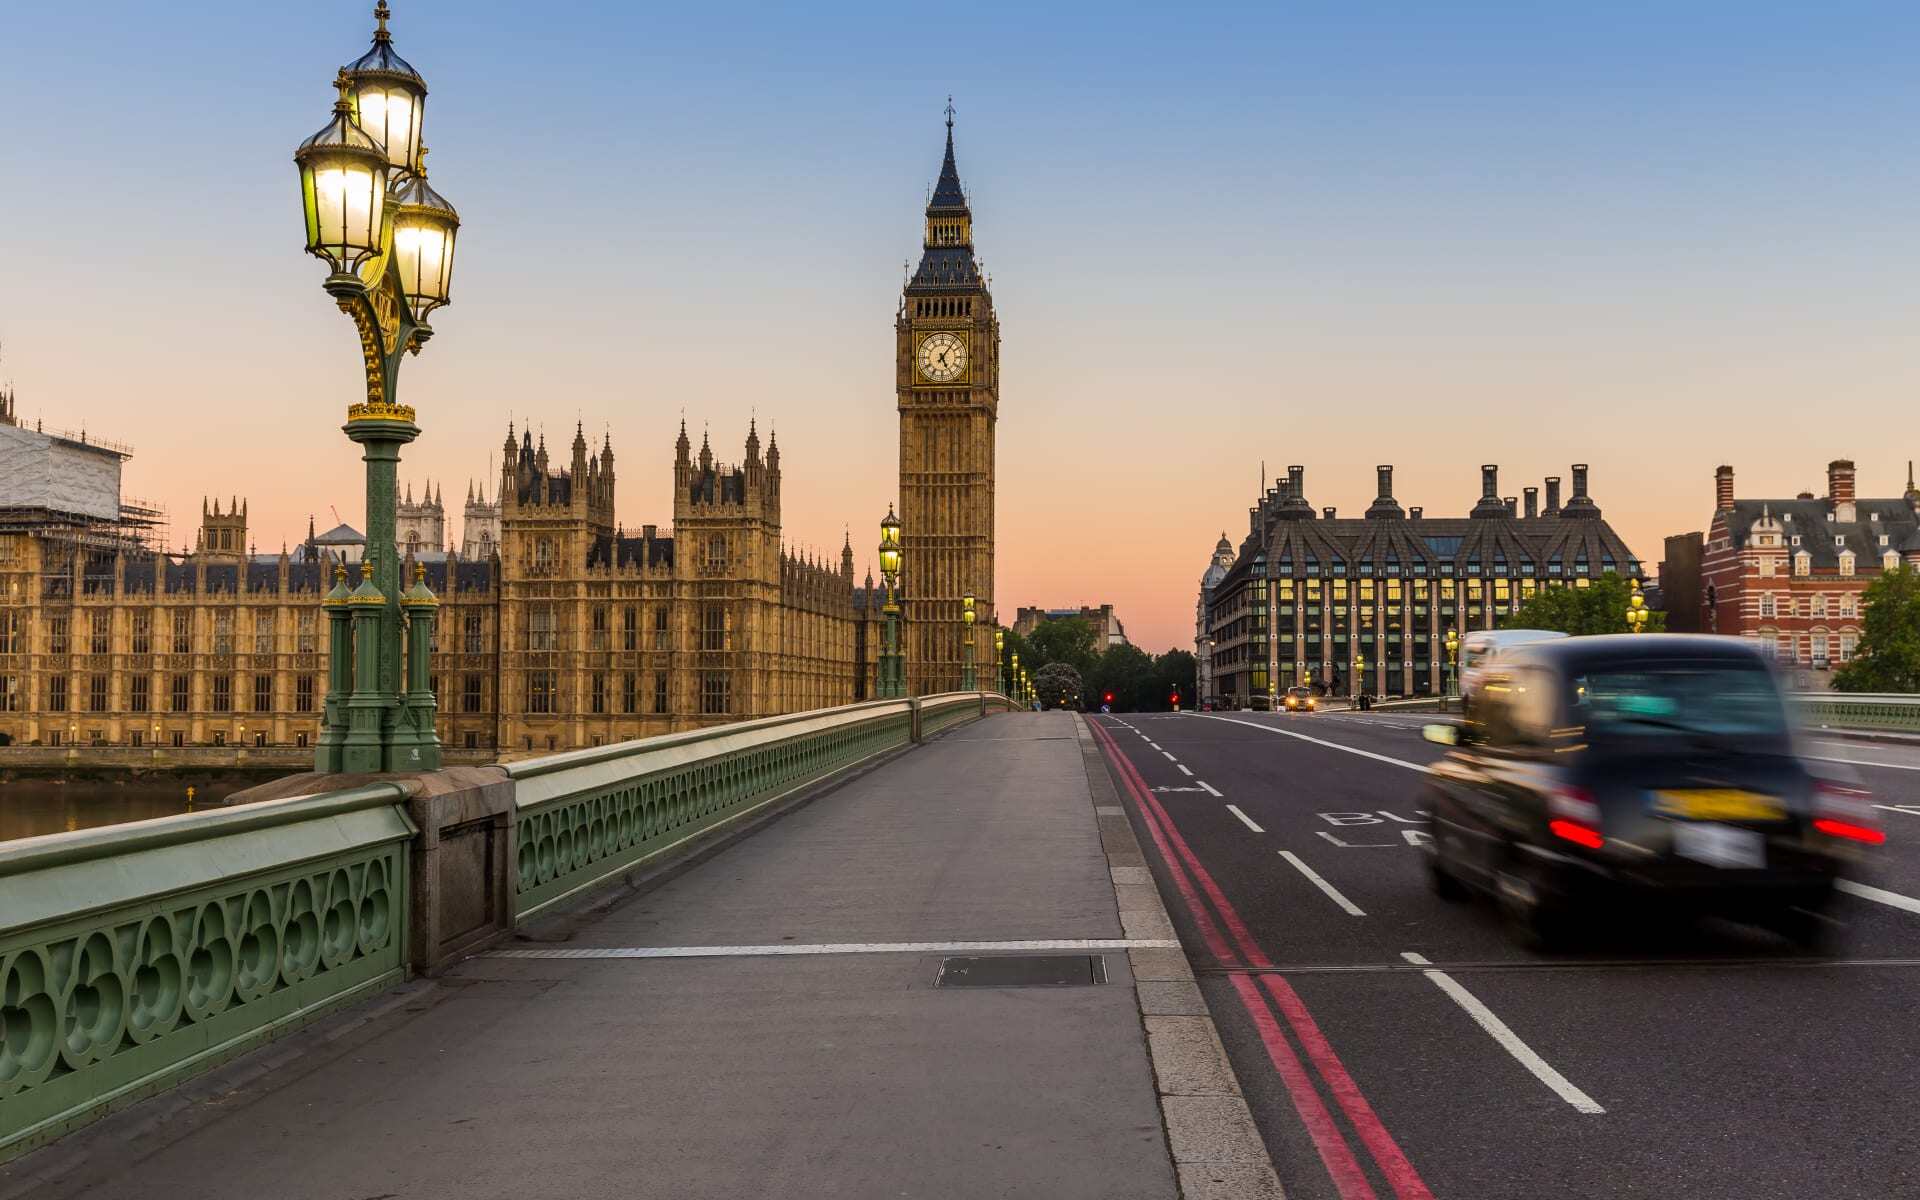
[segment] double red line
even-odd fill
[[[1345,1068],[1295,990],[1282,976],[1235,974],[1231,980],[1342,1200],[1378,1200],[1376,1191],[1275,1014],[1279,1014],[1399,1200],[1432,1200],[1432,1195]],[[1273,965],[1135,768],[1101,724],[1089,722],[1115,771],[1131,795],[1207,947],[1222,966],[1267,968]]]

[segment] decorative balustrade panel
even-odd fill
[[[689,759],[684,741],[673,751],[647,750],[649,740],[635,743],[632,777],[520,807],[517,828],[516,913],[524,917],[727,821],[740,817],[789,791],[911,741],[911,714],[905,705],[883,705],[884,711],[869,717]],[[722,727],[709,735],[716,744],[739,740],[738,727]],[[650,769],[649,758],[676,757],[685,760]],[[540,760],[512,767],[516,772]]]
[[[1791,697],[1801,717],[1812,724],[1842,729],[1895,732],[1920,733],[1920,696],[1834,693],[1801,693]]]
[[[381,788],[384,803],[344,807],[325,796],[278,802],[278,811],[217,810],[102,830],[27,840],[0,855],[0,1003],[0,1159],[8,1158],[104,1112],[201,1070],[340,1003],[402,979],[409,893],[406,817],[392,805],[395,788]]]

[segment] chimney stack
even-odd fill
[[[1834,512],[1834,519],[1838,522],[1851,522],[1857,519],[1855,504],[1855,464],[1850,460],[1834,460],[1828,464],[1828,497]]]
[[[1304,467],[1300,465],[1289,465],[1288,470],[1288,483],[1293,497],[1297,499],[1304,498]]]
[[[1332,506],[1325,506],[1322,511],[1325,519],[1335,519],[1336,515],[1336,507]]]
[[[1588,492],[1588,464],[1572,464],[1572,493],[1571,500],[1578,501],[1589,499]]]
[[[1423,506],[1411,506],[1409,510],[1409,520],[1420,520],[1423,514]]]
[[[1384,500],[1391,500],[1393,496],[1392,483],[1393,469],[1392,465],[1381,465],[1376,467],[1377,477],[1377,499]]]
[[[1518,516],[1518,497],[1509,496],[1504,498],[1503,502],[1510,516]]]
[[[1483,465],[1481,469],[1482,473],[1482,499],[1498,500],[1497,465]]]
[[[1551,516],[1558,515],[1560,508],[1560,491],[1561,479],[1557,477],[1546,477],[1544,481],[1545,485],[1545,506],[1543,511],[1544,515]]]
[[[1735,495],[1734,469],[1729,465],[1722,465],[1716,468],[1715,479],[1716,511],[1731,511],[1734,505]]]
[[[1539,488],[1532,486],[1523,488],[1524,500],[1524,514],[1526,518],[1531,519],[1538,517],[1538,500]]]

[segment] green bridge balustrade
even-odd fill
[[[1905,694],[1825,693],[1796,693],[1791,698],[1799,715],[1810,724],[1841,730],[1881,731],[1920,734],[1920,696]]]
[[[532,917],[844,770],[1010,704],[995,693],[959,693],[917,699],[880,701],[676,734],[491,767],[465,767],[346,789],[0,844],[0,1162],[339,1007],[453,960]]]

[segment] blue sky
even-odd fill
[[[397,0],[395,45],[428,78],[432,178],[465,218],[453,305],[402,381],[426,431],[403,471],[458,491],[487,468],[511,413],[564,443],[577,419],[616,438],[622,521],[668,523],[667,454],[680,412],[734,455],[750,412],[781,432],[789,539],[829,550],[851,522],[862,563],[894,486],[891,316],[938,159],[942,104],[955,95],[960,163],[1005,329],[1000,461],[1000,605],[1115,602],[1138,640],[1157,650],[1189,636],[1193,583],[1219,530],[1241,535],[1261,464],[1306,463],[1313,502],[1353,510],[1371,496],[1373,464],[1395,462],[1400,498],[1438,516],[1471,503],[1481,462],[1501,463],[1505,492],[1591,461],[1597,498],[1643,558],[1658,559],[1660,536],[1705,525],[1715,464],[1734,463],[1744,495],[1818,490],[1827,458],[1855,457],[1865,493],[1898,493],[1915,384],[1920,7],[1893,4],[971,5],[945,13],[876,5],[537,6]],[[170,505],[179,544],[203,491],[246,493],[263,549],[338,511],[358,523],[358,461],[336,428],[358,372],[350,328],[320,293],[321,266],[301,256],[291,147],[327,119],[332,70],[364,49],[372,22],[363,2],[211,7],[0,2],[0,379],[13,378],[26,411],[135,443],[127,489]]]

